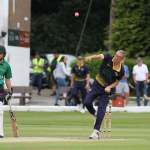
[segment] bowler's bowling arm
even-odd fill
[[[87,56],[85,57],[85,61],[98,60],[103,60],[104,59],[104,55],[102,54],[94,54],[96,55]]]

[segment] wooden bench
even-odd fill
[[[15,99],[19,99],[20,100],[19,104],[21,105],[25,105],[26,103],[26,99],[27,99],[31,100],[32,96],[32,87],[26,86],[14,86],[13,89],[13,93],[12,98]]]

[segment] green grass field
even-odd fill
[[[131,113],[119,112],[113,113],[112,128],[112,139],[100,140],[94,141],[87,138],[92,131],[93,124],[93,120],[92,116],[87,113],[83,114],[76,112],[60,112],[56,113],[40,112],[18,112],[16,113],[18,125],[20,132],[20,138],[12,138],[11,132],[10,121],[9,116],[7,111],[4,116],[6,121],[4,121],[5,127],[5,138],[0,139],[0,150],[101,150],[99,149],[106,150],[146,150],[150,149],[150,113]]]

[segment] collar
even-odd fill
[[[113,66],[113,70],[118,71],[116,72],[120,72],[121,68],[123,62],[122,61],[118,64],[114,64],[114,57],[112,60]]]
[[[0,60],[0,64],[3,64],[4,60],[4,58],[1,62]]]
[[[77,66],[79,69],[84,66],[84,63],[77,63]]]
[[[113,71],[114,70],[118,72],[120,72],[121,68],[122,63],[121,65],[121,63],[117,65],[116,64],[115,66],[113,62]]]

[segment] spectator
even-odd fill
[[[137,106],[140,106],[141,105],[140,100],[141,102],[141,98],[140,98],[142,95],[143,94],[147,96],[147,88],[148,84],[147,86],[148,80],[148,68],[146,64],[144,64],[142,58],[138,57],[140,58],[137,58],[137,63],[133,68],[133,79],[135,84],[136,96],[136,100]],[[144,99],[144,106],[147,106],[148,102],[148,100],[146,99]]]
[[[54,54],[54,57],[51,63],[51,67],[50,65],[51,69],[51,80],[52,86],[52,90],[51,94],[52,96],[56,94],[56,82],[54,77],[54,73],[53,73],[57,65],[57,64],[59,61],[61,57],[56,51]]]
[[[116,87],[116,93],[122,95],[125,99],[125,105],[129,104],[128,103],[129,92],[129,88],[127,80],[129,77],[129,71],[128,66],[124,64],[123,66],[124,68],[124,75],[120,81],[119,82],[117,86]]]
[[[55,105],[58,105],[58,100],[60,99],[61,93],[63,94],[63,98],[66,99],[67,93],[67,86],[66,77],[69,76],[70,76],[70,74],[68,70],[67,71],[66,61],[66,57],[64,56],[62,56],[59,62],[58,62],[56,67],[54,71],[53,70],[55,81],[56,79],[56,98]]]
[[[48,88],[51,88],[51,75],[52,77],[51,70],[51,64],[49,64],[48,60],[45,64],[44,71],[45,69],[46,76],[46,80],[48,84]]]
[[[36,85],[38,90],[37,94],[40,95],[41,95],[42,83],[43,74],[44,70],[44,66],[45,62],[43,58],[41,58],[38,52],[37,52],[35,56],[35,58],[33,58],[32,63],[33,72],[32,81],[31,82],[32,86],[35,86]]]

